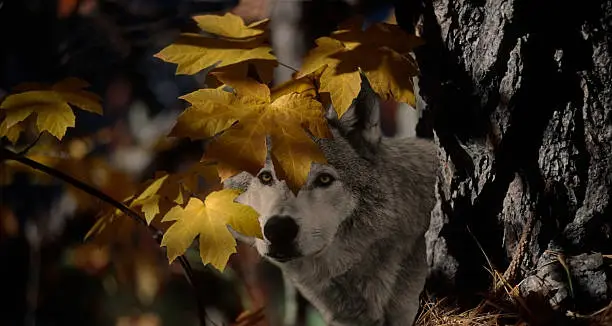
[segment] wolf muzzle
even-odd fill
[[[299,231],[299,226],[292,217],[280,215],[276,215],[269,218],[264,227],[263,233],[265,238],[270,242],[269,249],[267,255],[270,257],[280,261],[286,261],[300,256],[300,254],[296,247],[295,241]]]

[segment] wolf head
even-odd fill
[[[331,244],[341,231],[343,225],[361,206],[362,194],[367,193],[371,196],[385,196],[378,186],[382,181],[373,171],[377,164],[377,155],[381,146],[381,131],[379,125],[379,98],[372,89],[366,77],[362,75],[361,90],[349,109],[339,120],[332,106],[327,109],[326,116],[333,138],[322,139],[311,136],[326,157],[328,164],[312,163],[307,180],[295,196],[283,180],[278,179],[269,153],[271,145],[268,138],[268,156],[264,167],[255,177],[245,172],[231,179],[225,186],[247,188],[235,201],[250,206],[258,212],[264,239],[255,241],[255,245],[261,254],[281,262],[321,253]]]

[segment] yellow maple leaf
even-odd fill
[[[247,106],[242,102],[233,94],[222,89],[200,89],[180,97],[192,104],[178,117],[175,125],[169,135],[177,137],[188,137],[192,140],[210,138],[233,125],[238,119],[242,111],[253,110],[253,106]]]
[[[206,194],[212,191],[221,189],[222,186],[218,177],[217,166],[206,162],[195,162],[183,171],[173,174],[173,176],[176,180],[176,182],[181,184],[185,193],[189,193],[193,195]],[[178,203],[182,205],[184,203]]]
[[[196,194],[205,190],[200,188],[200,177],[204,178],[204,182],[208,183],[207,188],[212,190],[215,186],[220,186],[217,177],[217,172],[216,167],[210,164],[205,164],[200,162],[196,162],[183,171],[170,174],[162,171],[158,171],[153,179],[143,184],[144,189],[133,199],[129,205],[130,208],[140,207],[145,216],[147,223],[151,224],[154,219],[159,216],[163,216],[176,205],[184,205],[190,194]]]
[[[235,198],[239,195],[239,191],[231,189],[227,189],[213,192],[207,196],[204,202],[192,196],[184,209],[178,208],[173,209],[163,221],[175,221],[164,234],[161,245],[166,247],[169,261],[174,261],[179,255],[183,254],[197,236],[199,236],[199,246],[200,256],[204,264],[210,264],[219,270],[223,271],[231,254],[235,253],[236,242],[227,228],[228,224],[238,231],[246,235],[261,237],[261,231],[257,219],[258,215],[251,207],[234,202]]]
[[[379,55],[375,57],[380,61],[376,62],[364,63],[363,68],[373,90],[381,96],[385,100],[392,98],[399,102],[403,102],[415,105],[414,83],[412,77],[417,75],[416,65],[413,61],[412,57],[405,57],[385,47],[382,47],[375,50]]]
[[[144,214],[148,223],[157,229],[162,231],[167,229],[167,223],[162,223],[158,216],[163,217],[167,220],[178,213],[182,212],[182,207],[186,205],[191,194],[207,194],[222,187],[218,179],[216,166],[199,162],[195,162],[182,171],[170,174],[163,172],[156,173],[155,177],[142,184],[139,189],[127,190],[135,195],[123,197],[122,203],[132,210],[140,209]],[[121,210],[106,204],[102,213],[85,237],[86,240],[92,238],[98,243],[105,244],[120,242],[125,242],[129,245],[132,234],[140,228],[140,223],[136,223],[131,216],[126,216]]]
[[[301,96],[297,93],[289,93],[276,99],[271,105],[277,112],[274,127],[267,132],[271,136],[272,146],[271,152],[277,174],[280,179],[284,179],[291,190],[295,193],[305,183],[312,162],[326,163],[325,158],[317,146],[299,125],[306,127],[313,135],[323,138],[330,136],[326,121],[323,116],[321,104],[309,97]]]
[[[219,76],[226,75],[234,79],[252,78],[261,83],[268,85],[273,80],[274,70],[278,63],[277,61],[255,59],[236,63],[234,64],[223,67],[217,67],[206,76],[206,83],[209,88],[217,88],[225,83],[216,78]]]
[[[168,62],[178,64],[176,74],[186,74],[191,75],[216,64],[215,68],[220,68],[248,61],[256,66],[262,65],[262,61],[272,63],[276,62],[276,57],[270,53],[272,51],[271,47],[260,39],[249,39],[242,41],[236,41],[224,39],[206,37],[198,34],[188,33],[182,33],[176,41],[163,49],[154,56]]]
[[[265,160],[266,154],[265,138],[269,130],[273,129],[274,125],[274,120],[278,107],[271,108],[268,104],[260,109],[252,111],[240,117],[239,124],[223,133],[219,138],[214,140],[208,147],[203,158],[208,161],[214,161],[218,163],[219,175],[222,181],[242,171],[247,171],[253,174],[262,167]]]
[[[309,51],[303,60],[301,69],[296,74],[296,78],[301,78],[311,74],[328,65],[334,66],[338,64],[339,60],[336,58],[332,57],[334,54],[348,50],[343,43],[329,37],[320,37],[314,41],[317,46]]]
[[[19,138],[21,133],[25,130],[25,129],[22,123],[20,123],[14,124],[11,128],[7,127],[5,121],[0,122],[0,135],[6,136],[6,137],[10,143],[15,144]]]
[[[415,102],[415,96],[413,92],[414,86],[412,77],[418,75],[417,64],[411,56],[403,56],[387,47],[376,47],[365,45],[360,45],[350,51],[346,51],[335,55],[341,62],[333,68],[343,71],[361,69],[367,77],[374,91],[385,100],[392,98],[399,102],[404,102],[414,106]],[[332,100],[334,102],[334,88],[337,98],[341,95],[349,85],[357,87],[348,92],[358,92],[360,87],[360,79],[358,71],[347,74],[339,74],[331,72],[332,67],[328,67],[321,75],[321,91],[331,92]],[[348,97],[336,99],[337,101],[348,100]],[[346,76],[352,76],[351,82],[342,79],[350,79]]]
[[[335,109],[340,117],[345,113],[360,90],[360,84],[359,70],[364,71],[371,83],[375,92],[385,99],[392,97],[397,101],[415,105],[412,77],[418,74],[416,62],[407,53],[422,43],[418,37],[405,33],[399,26],[385,23],[375,23],[362,30],[363,19],[358,17],[347,21],[328,37],[322,37],[316,40],[317,47],[308,52],[304,59],[302,68],[295,76],[299,78],[310,75],[315,76],[319,81],[319,91],[329,93]]]
[[[339,117],[342,117],[358,94],[361,86],[361,78],[357,70],[346,72],[337,72],[337,66],[331,67],[327,66],[319,78],[320,84],[320,91],[329,93],[334,107]]]
[[[231,71],[227,72],[213,72],[210,74],[216,77],[222,83],[231,87],[238,97],[249,98],[248,104],[260,102],[261,103],[265,103],[269,101],[271,94],[271,92],[267,85],[260,83],[253,79]]]
[[[162,186],[169,176],[167,173],[162,176],[157,178],[137,197],[131,203],[130,207],[142,206],[142,210],[145,216],[147,222],[149,225],[156,215],[160,213],[159,206],[159,201],[161,197],[157,194],[160,190]]]
[[[197,23],[199,28],[204,31],[213,34],[223,37],[230,38],[241,39],[253,37],[263,34],[267,26],[269,19],[260,20],[252,23],[247,26],[241,17],[232,13],[228,12],[223,16],[217,15],[204,15],[194,16],[193,20]]]
[[[15,130],[11,131],[12,127],[23,121],[32,114],[36,114],[36,124],[39,131],[46,131],[61,140],[65,134],[68,127],[75,127],[75,116],[70,105],[75,106],[83,110],[95,113],[102,114],[102,109],[99,96],[81,89],[90,85],[85,82],[75,78],[68,78],[49,87],[45,85],[35,84],[30,84],[26,87],[21,88],[26,90],[22,92],[8,95],[0,105],[0,109],[4,110],[4,119],[0,127],[0,136],[6,136],[10,134],[15,138]],[[41,87],[35,90],[31,87]]]
[[[83,110],[99,114],[101,115],[103,112],[101,104],[101,97],[94,93],[82,90],[91,86],[88,82],[74,77],[70,77],[62,80],[51,86],[51,89],[60,95],[66,102]]]
[[[116,243],[122,243],[128,246],[132,245],[134,232],[141,230],[147,230],[142,223],[137,222],[134,218],[125,214],[120,210],[113,206],[105,204],[95,223],[88,231],[84,238],[87,242],[91,240],[98,244],[105,245]],[[165,229],[163,224],[158,220],[153,220],[150,224],[160,231]],[[130,202],[133,200],[134,196],[129,196],[121,201],[124,205],[129,207]],[[163,208],[168,212],[172,208]],[[172,207],[177,206],[175,203]]]
[[[326,121],[323,115],[323,109],[321,103],[312,97],[302,95],[298,93],[290,93],[278,97],[270,104],[267,110],[271,112],[273,121],[270,124],[269,130],[274,134],[274,130],[288,129],[289,125],[296,127],[294,129],[301,133],[304,129],[298,128],[301,124],[308,128],[313,135],[321,138],[325,138],[330,136]]]
[[[275,133],[271,135],[272,147],[272,157],[277,177],[282,180],[286,180],[288,186],[295,194],[305,182],[309,173],[312,162],[324,163],[326,160],[322,153],[314,142],[307,136],[303,130],[297,129],[289,124],[288,128],[277,128]]]
[[[357,96],[360,88],[360,78],[356,67],[351,66],[344,71],[339,70],[340,59],[333,56],[349,50],[342,42],[329,37],[322,37],[316,40],[317,47],[308,52],[304,59],[302,67],[296,75],[297,78],[302,78],[322,70],[322,72],[319,77],[319,91],[329,93],[335,109],[340,117],[347,111],[354,98]]]
[[[218,37],[209,37],[198,34],[188,33],[181,34],[177,40],[154,55],[156,57],[168,62],[178,64],[176,74],[194,74],[206,68],[213,67],[214,72],[228,72],[241,78],[249,76],[267,85],[272,79],[274,67],[278,65],[275,55],[271,54],[272,49],[268,43],[266,30],[269,20],[265,19],[246,25],[241,17],[229,12],[224,15],[203,15],[192,17],[201,29],[208,33],[214,34]],[[221,84],[212,74],[206,81],[209,86],[217,87]]]
[[[270,60],[250,60],[250,61],[237,64],[238,65],[245,65],[252,66],[257,74],[259,81],[265,84],[269,84],[272,82],[274,74],[274,69],[279,65],[277,60],[272,61]]]
[[[150,224],[153,219],[160,213],[160,195],[154,194],[144,200],[140,201],[141,209],[144,214],[148,224]]]
[[[203,159],[207,161],[212,161],[217,163],[219,176],[222,181],[243,171],[247,171],[251,173],[255,173],[263,166],[266,156],[265,135],[266,137],[265,129],[260,129],[248,125],[248,120],[243,123],[231,128],[209,144],[204,155]]]
[[[263,166],[266,155],[265,139],[268,134],[277,137],[284,135],[303,140],[306,135],[301,126],[305,126],[314,134],[320,137],[328,137],[329,133],[326,122],[323,116],[321,104],[312,97],[293,92],[287,93],[272,101],[268,97],[268,103],[260,109],[238,117],[239,124],[224,132],[208,146],[204,156],[204,160],[217,162],[219,174],[222,181],[242,171],[255,173]],[[297,155],[298,151],[303,153],[316,151],[316,147],[310,146],[308,152],[298,148],[307,146],[302,140],[300,147],[296,147],[293,151],[296,155],[282,154],[277,155],[288,161],[283,166],[288,183],[293,190],[300,187],[308,172],[313,158],[306,155]],[[261,103],[259,99],[255,99],[250,102]],[[248,100],[244,97],[237,97],[244,101]],[[284,146],[286,151],[291,146]],[[277,151],[273,145],[273,152]],[[300,163],[296,160],[305,160]],[[307,141],[312,142],[308,137]]]
[[[137,228],[140,223],[138,223],[129,217],[122,214],[120,211],[113,207],[113,208],[101,215],[87,233],[84,237],[85,241],[93,240],[94,243],[103,244],[107,244],[115,242],[127,242],[126,239],[131,239],[134,229]]]
[[[285,82],[274,87],[271,91],[270,99],[273,101],[284,95],[295,93],[311,97],[316,97],[317,94],[317,90],[313,82],[312,78],[302,77],[298,78],[291,79]]]
[[[406,33],[400,26],[382,22],[371,24],[365,28],[363,28],[365,20],[362,16],[356,16],[341,23],[338,29],[331,34],[330,38],[340,41],[345,45],[347,49],[352,50],[361,45],[366,45],[373,48],[388,47],[401,54],[406,54],[415,48],[423,44],[423,40],[415,35]]]
[[[184,211],[184,208],[178,205],[177,206],[173,206],[164,216],[162,220],[162,222],[168,222],[175,221],[180,219]]]

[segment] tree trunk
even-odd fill
[[[545,302],[562,315],[567,311],[592,312],[609,303],[612,292],[610,284],[611,269],[604,255],[612,252],[612,1],[593,0],[578,2],[543,0],[428,0],[423,4],[397,0],[396,11],[398,22],[409,31],[415,26],[415,9],[422,13],[422,35],[427,43],[415,52],[421,69],[420,92],[428,107],[440,149],[441,170],[437,190],[438,203],[432,215],[432,225],[428,235],[428,259],[432,270],[427,290],[440,295],[451,295],[464,304],[471,305],[483,298],[476,295],[491,288],[492,278],[486,267],[492,266],[503,273],[516,255],[519,269],[506,274],[515,285],[521,280],[521,296],[528,298],[537,293],[544,296]],[[524,250],[520,250],[521,234],[525,239]]]

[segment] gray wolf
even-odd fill
[[[278,180],[269,154],[263,169],[255,176],[245,172],[225,181],[225,187],[246,189],[235,201],[251,206],[258,212],[264,239],[249,238],[228,227],[235,237],[256,247],[259,253],[281,269],[284,275],[321,314],[329,325],[405,326],[413,323],[419,307],[419,295],[423,288],[427,274],[425,233],[429,226],[431,212],[435,202],[434,190],[435,186],[437,149],[431,141],[417,138],[382,138],[379,123],[379,98],[372,89],[366,77],[362,74],[361,90],[347,112],[339,119],[331,106],[325,114],[333,137],[322,139],[310,135],[325,155],[327,164],[312,163],[307,180],[295,196],[283,180]]]

